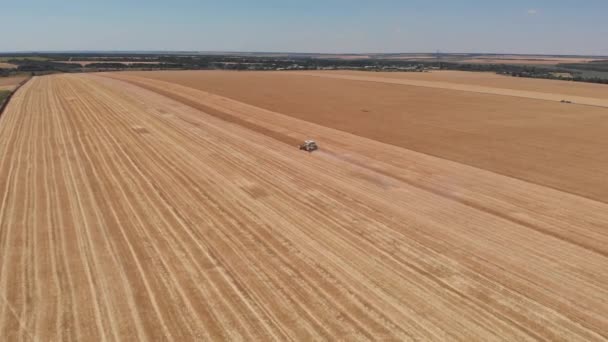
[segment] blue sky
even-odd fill
[[[354,53],[378,52],[470,52],[573,54],[608,55],[608,0],[509,0],[505,1],[457,0],[424,1],[420,0],[332,0],[282,1],[270,0],[246,1],[162,0],[134,1],[124,0],[70,1],[14,0],[0,5],[0,51],[99,50],[180,50],[213,51],[268,51]]]

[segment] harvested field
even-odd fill
[[[309,55],[314,58],[328,58],[349,60],[372,59],[399,60],[439,60],[447,62],[467,63],[476,64],[503,64],[526,65],[556,65],[562,63],[587,63],[601,59],[604,57],[586,57],[564,56],[536,55],[498,55],[472,56],[468,54],[433,54],[419,54],[405,53],[403,54],[351,54],[347,55],[331,54]],[[272,56],[265,53],[264,56]]]
[[[195,89],[125,74],[38,76],[19,89],[0,121],[0,335],[9,340],[155,340],[230,339],[253,340],[530,340],[599,341],[608,339],[608,204],[599,202],[336,130]],[[321,142],[322,150],[312,154],[299,151],[293,144],[309,136]]]
[[[23,76],[18,76],[16,77],[0,77],[0,90],[7,90],[11,91],[14,89],[22,82],[27,78]]]
[[[551,94],[557,94],[563,97],[577,96],[598,99],[608,100],[608,86],[601,84],[597,84],[556,80],[525,78],[520,78],[501,75],[491,72],[479,72],[447,71],[444,70],[421,73],[411,72],[375,72],[371,74],[367,72],[349,71],[324,71],[324,73],[331,74],[355,76],[369,76],[396,79],[434,82],[470,86],[478,86],[486,88],[493,88],[546,93]]]
[[[470,81],[461,73],[436,75],[431,74],[365,73],[314,73],[314,77],[305,72],[292,73],[178,72],[136,72],[124,74],[166,81],[214,93],[270,110],[371,139],[462,163],[608,203],[608,156],[605,152],[608,148],[608,108],[559,103],[561,98],[586,100],[590,103],[605,104],[608,86],[580,84],[562,81],[530,82],[526,79],[505,78],[495,82],[477,73]],[[521,82],[523,90],[513,90],[515,80]],[[456,82],[446,82],[453,74]],[[428,74],[429,79],[417,79]]]
[[[596,60],[596,58],[563,57],[532,56],[509,56],[511,57],[497,58],[490,57],[484,58],[474,58],[462,60],[461,63],[486,64],[501,64],[524,65],[556,65],[562,63],[587,63]]]
[[[0,69],[5,68],[3,69],[7,69],[16,68],[17,66],[13,64],[0,62]]]

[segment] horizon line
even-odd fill
[[[66,53],[118,53],[122,54],[133,53],[137,54],[154,53],[182,53],[205,54],[280,54],[303,55],[348,55],[357,56],[374,55],[378,56],[387,55],[493,55],[502,56],[506,55],[523,56],[537,56],[560,57],[599,57],[606,58],[608,55],[584,54],[559,54],[537,53],[481,52],[361,52],[357,53],[353,52],[300,52],[278,51],[260,51],[214,50],[205,51],[193,50],[23,50],[19,51],[0,51],[0,55],[21,54],[43,54],[47,53],[51,54]]]

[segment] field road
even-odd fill
[[[34,77],[16,93],[0,120],[0,336],[8,341],[91,340],[317,340],[608,341],[608,204],[325,127],[200,90],[125,74],[68,74]],[[294,144],[310,136],[322,143],[320,152],[310,154],[298,150]]]

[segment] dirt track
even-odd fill
[[[132,76],[108,74],[121,80],[98,76],[68,75],[34,78],[17,93],[0,123],[0,337],[10,340],[218,339],[299,340],[323,339],[476,340],[605,340],[608,336],[608,245],[606,204],[327,128],[190,88]],[[322,152],[305,154],[285,142],[311,136],[323,142]]]

